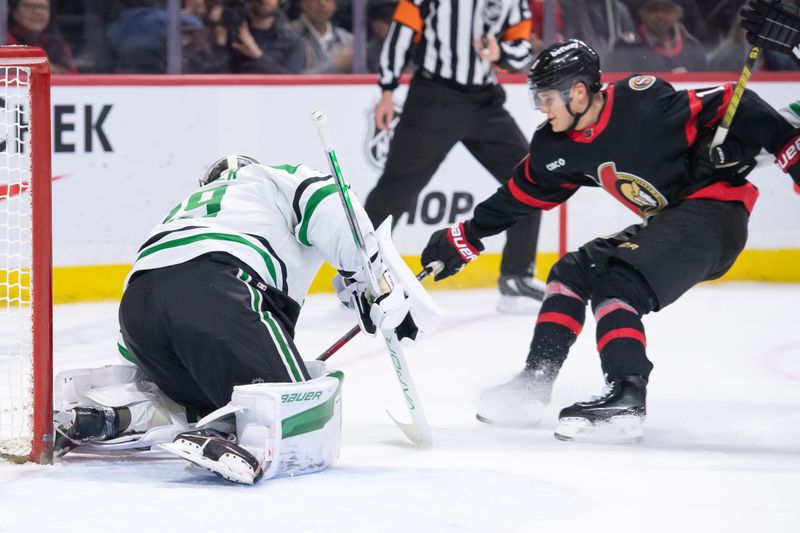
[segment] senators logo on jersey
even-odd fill
[[[666,198],[650,183],[636,175],[617,171],[615,162],[606,162],[598,166],[598,176],[603,187],[624,205],[642,217],[646,218],[655,214],[668,205]]]
[[[656,80],[655,76],[646,75],[648,76],[635,76],[629,80],[629,87],[634,90],[638,91],[642,91],[647,89],[653,85]]]

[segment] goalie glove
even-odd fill
[[[366,274],[363,270],[348,277],[338,274],[334,278],[333,284],[337,291],[338,298],[349,308],[357,313],[360,327],[367,335],[374,336],[378,330],[385,331],[394,330],[403,323],[409,313],[410,303],[401,284],[396,282],[390,272],[383,264],[378,255],[372,259],[373,270],[384,292],[376,297],[372,296],[368,286]]]
[[[787,54],[791,54],[800,61],[800,8],[793,5],[771,0],[751,0],[749,4],[741,10],[741,26],[747,31],[746,38],[754,46]]]
[[[426,265],[439,260],[445,267],[434,277],[435,281],[439,281],[457,273],[469,262],[477,258],[484,247],[479,239],[468,239],[469,229],[469,221],[458,223],[444,229],[439,230],[433,233],[421,256],[422,264]]]
[[[775,162],[783,171],[791,176],[796,185],[800,186],[800,129],[796,129],[791,134],[789,140],[777,154]]]

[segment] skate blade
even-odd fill
[[[541,421],[541,416],[537,419],[522,419],[491,417],[484,416],[479,413],[476,413],[476,419],[480,422],[501,427],[518,428],[526,428],[538,426]]]
[[[529,297],[521,296],[517,296],[501,295],[496,307],[497,312],[502,314],[519,315],[524,315],[535,314],[540,310],[542,302]]]
[[[255,481],[249,467],[244,462],[236,461],[213,461],[197,453],[202,453],[199,446],[193,447],[186,447],[174,442],[172,443],[162,443],[157,446],[185,459],[194,465],[229,481],[244,484],[253,485]]]
[[[616,444],[631,443],[638,443],[643,439],[644,433],[643,429],[644,417],[626,415],[613,417],[607,422],[594,423],[584,418],[565,418],[561,420],[554,434],[555,438],[564,441]]]

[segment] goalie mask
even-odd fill
[[[218,160],[212,164],[200,180],[200,186],[204,186],[218,179],[227,171],[244,167],[253,164],[258,164],[258,161],[251,157],[242,155],[229,155]]]

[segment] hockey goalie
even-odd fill
[[[119,311],[120,351],[132,364],[63,372],[56,377],[56,454],[63,454],[77,447],[98,451],[162,449],[188,460],[195,471],[210,472],[234,482],[249,484],[276,476],[306,474],[326,468],[339,454],[341,435],[342,372],[329,372],[321,361],[303,361],[294,343],[294,328],[307,291],[324,260],[339,270],[333,282],[342,301],[355,312],[364,333],[393,332],[400,340],[414,341],[439,323],[441,312],[399,256],[391,240],[389,220],[375,231],[357,200],[352,201],[374,272],[385,289],[381,295],[369,294],[367,278],[332,176],[304,165],[265,166],[248,156],[230,155],[214,163],[200,180],[200,188],[174,207],[141,245],[127,278]]]

